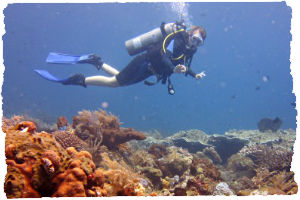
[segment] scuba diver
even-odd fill
[[[199,46],[203,44],[206,37],[206,32],[204,28],[200,26],[191,26],[188,30],[182,20],[181,22],[171,23],[166,24],[162,23],[160,27],[125,42],[125,45],[129,55],[136,55],[128,65],[124,69],[119,72],[118,70],[103,62],[100,57],[95,54],[91,54],[78,56],[58,53],[49,53],[46,62],[48,63],[63,64],[73,64],[88,63],[93,65],[99,70],[101,69],[111,76],[94,76],[86,77],[82,74],[77,74],[65,79],[61,79],[57,78],[45,70],[35,70],[39,75],[48,80],[64,84],[65,85],[77,85],[85,87],[88,85],[116,87],[131,85],[142,81],[149,86],[154,85],[161,81],[162,85],[168,82],[167,86],[169,94],[173,95],[175,91],[171,82],[170,77],[173,73],[181,73],[192,76],[196,79],[200,79],[206,76],[205,75],[204,71],[197,74],[191,70],[191,64],[193,57]],[[153,82],[146,80],[149,76],[156,76],[156,81]]]

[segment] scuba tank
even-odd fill
[[[162,23],[161,27],[157,28],[154,29],[148,32],[131,39],[126,41],[125,44],[126,49],[131,56],[135,55],[144,51],[145,50],[151,45],[163,40],[164,36],[169,34],[175,31],[179,28],[177,23],[170,23],[166,24]]]

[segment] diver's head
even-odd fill
[[[191,26],[189,30],[188,31],[188,37],[189,35],[188,40],[189,46],[196,48],[197,47],[201,45],[203,45],[204,41],[206,37],[206,32],[204,28],[200,26]]]

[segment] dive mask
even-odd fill
[[[199,34],[195,35],[192,35],[191,37],[191,41],[190,41],[193,47],[194,46],[198,46],[203,45],[204,41],[202,36],[200,35],[202,34],[197,35]]]

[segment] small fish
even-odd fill
[[[292,106],[295,108],[296,106],[296,102],[292,102],[291,105]]]
[[[271,78],[267,75],[264,75],[262,78],[262,79],[264,82],[268,82],[270,79]]]
[[[260,86],[256,86],[255,89],[256,90],[260,90],[262,88]]]

